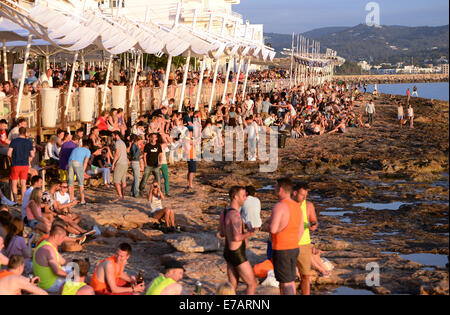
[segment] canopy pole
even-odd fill
[[[241,57],[238,67],[237,73],[236,75],[236,79],[234,91],[233,96],[233,104],[235,103],[237,94],[238,87],[239,83],[239,79],[243,63],[243,58]]]
[[[228,65],[226,75],[224,89],[222,100],[223,105],[225,102],[227,91],[228,84],[229,80],[229,76],[231,71],[231,67],[234,62],[234,58],[230,58],[228,61]]]
[[[101,108],[101,111],[103,111],[105,106],[107,94],[108,85],[110,76],[112,63],[113,59],[113,55],[110,55],[107,72],[105,82],[105,87],[103,93]]]
[[[169,55],[166,69],[164,85],[163,93],[161,101],[163,101],[166,99],[168,86],[169,77],[171,68],[172,61],[172,57],[173,56]]]
[[[189,49],[188,53],[188,57],[187,55],[185,69],[183,77],[183,82],[181,94],[180,101],[178,109],[178,112],[181,112],[184,101],[184,99],[186,88],[187,79],[189,70],[191,56],[191,52]]]
[[[130,99],[130,103],[129,108],[132,108],[133,98],[134,100],[134,94],[137,78],[137,76],[140,64],[140,59],[141,55],[139,54],[135,59],[135,72],[132,87]],[[127,114],[128,116],[128,113]]]
[[[3,54],[4,72],[4,80],[5,82],[9,81],[8,78],[7,58],[7,54],[6,41],[7,40],[3,39]]]
[[[63,114],[67,117],[69,109],[70,102],[72,91],[73,84],[74,80],[75,72],[75,66],[78,56],[78,51],[76,51],[74,55],[73,63],[72,66],[70,79],[69,84],[69,86],[67,94],[67,98],[65,104],[65,114]]]
[[[27,68],[27,61],[29,57],[30,50],[31,46],[32,37],[31,33],[28,37],[28,39],[25,56],[24,57],[24,63],[20,82],[18,98],[16,108],[16,117],[18,117],[20,112],[21,101],[22,101],[24,85],[26,76]]]
[[[206,57],[203,57],[201,68],[200,79],[198,88],[196,102],[195,107],[195,111],[198,111],[199,107],[199,103],[201,94],[201,92],[203,81],[204,74],[206,66]]]
[[[208,113],[210,113],[212,109],[212,105],[214,100],[214,95],[215,91],[216,83],[218,72],[219,65],[220,63],[220,59],[218,59],[216,63],[213,80],[213,82],[210,99],[208,111]]]
[[[295,33],[293,33],[292,36],[291,54],[291,58],[290,73],[289,85],[289,89],[292,89],[293,71],[294,53],[294,43]]]
[[[251,63],[251,59],[249,56],[247,63],[247,67],[245,77],[243,89],[243,100],[245,100],[246,89],[248,81],[249,70]]]
[[[82,81],[85,81],[85,63],[84,52],[82,52],[81,55],[81,66],[82,70],[81,68],[82,74]]]

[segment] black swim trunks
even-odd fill
[[[287,283],[292,282],[296,280],[296,267],[297,259],[299,255],[299,248],[288,250],[272,250],[272,258],[274,266],[274,271],[276,280],[281,283]]]
[[[233,267],[237,267],[243,263],[247,262],[246,253],[246,248],[245,241],[242,241],[242,244],[239,249],[233,251],[229,250],[228,242],[226,240],[224,251],[224,255],[223,255],[226,261],[232,265]]]

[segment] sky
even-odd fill
[[[370,0],[241,0],[241,4],[232,6],[234,11],[241,14],[253,24],[264,24],[264,31],[284,34],[301,33],[318,28],[334,26],[354,26],[361,23],[365,23],[368,13],[365,9]],[[449,24],[449,0],[378,0],[380,11],[380,25],[425,26],[440,26]]]

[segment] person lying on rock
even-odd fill
[[[123,271],[131,255],[132,249],[130,245],[126,243],[119,244],[116,254],[101,261],[97,266],[93,275],[90,285],[94,290],[96,295],[138,295],[143,292],[145,289],[144,283],[137,284],[136,277],[130,276]]]
[[[175,223],[174,212],[171,208],[163,207],[162,202],[165,198],[164,194],[161,190],[160,186],[157,180],[154,180],[151,187],[148,198],[148,202],[150,203],[151,212],[151,216],[156,219],[160,220],[164,218],[164,220],[169,231],[175,231]]]

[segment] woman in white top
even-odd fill
[[[163,207],[162,202],[165,198],[165,197],[160,188],[158,181],[154,181],[150,190],[148,198],[148,202],[150,203],[151,212],[151,216],[159,221],[164,218],[167,228],[171,228],[174,229],[175,227],[174,211],[171,208]]]
[[[59,149],[57,145],[58,139],[59,138],[55,135],[50,138],[50,139],[45,148],[45,153],[44,160],[48,161],[48,164],[52,164],[59,165]]]

